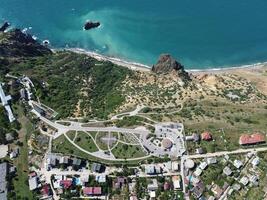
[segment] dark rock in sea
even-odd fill
[[[4,32],[10,25],[10,23],[6,22],[0,27],[0,32]]]
[[[160,74],[177,73],[177,74],[181,79],[186,80],[190,80],[190,77],[188,73],[184,70],[184,66],[173,58],[171,55],[167,54],[161,54],[158,61],[155,65],[152,66],[152,71],[155,73]]]
[[[40,56],[50,54],[53,52],[48,48],[42,45],[35,40],[33,38],[31,35],[24,33],[19,29],[15,29],[7,32],[0,32],[0,43],[0,56],[7,57],[23,57],[21,56],[29,57]]]
[[[97,22],[87,21],[84,26],[84,29],[87,30],[88,30],[99,27],[100,26],[100,22]]]

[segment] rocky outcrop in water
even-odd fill
[[[84,26],[84,30],[88,30],[99,27],[100,26],[100,22],[97,22],[87,21]]]
[[[20,29],[15,29],[8,32],[0,32],[0,56],[5,57],[19,57],[26,56],[24,57],[42,56],[47,54],[51,54],[52,52],[50,49],[42,45],[32,38],[32,36],[28,34],[23,33]]]
[[[190,80],[190,77],[188,73],[184,70],[184,66],[173,58],[171,55],[167,54],[161,54],[158,61],[154,66],[153,64],[152,71],[155,73],[160,74],[177,73],[177,74],[181,79],[186,80]]]
[[[4,32],[10,25],[10,23],[6,22],[0,27],[0,32]]]

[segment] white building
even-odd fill
[[[205,170],[206,169],[208,165],[207,162],[202,162],[199,166],[200,169]]]
[[[249,179],[245,176],[240,179],[240,183],[244,185],[245,186],[249,183]]]
[[[253,166],[254,167],[258,166],[260,162],[260,161],[259,157],[255,157],[252,161],[251,163]]]
[[[234,163],[233,163],[236,168],[239,169],[243,166],[243,162],[239,160],[234,160]]]
[[[207,162],[209,165],[212,164],[216,164],[217,162],[217,161],[216,157],[209,157],[211,158],[207,158]]]
[[[199,176],[202,174],[202,169],[198,168],[194,171],[194,175],[198,177]]]

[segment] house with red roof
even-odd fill
[[[60,184],[64,189],[67,189],[71,187],[72,185],[72,180],[62,180],[61,179]]]
[[[247,134],[244,134],[240,136],[239,140],[239,144],[242,145],[250,145],[264,143],[266,142],[266,138],[265,135],[259,133],[255,133],[251,135]]]
[[[102,188],[100,187],[86,187],[84,188],[83,189],[83,193],[85,196],[89,196],[100,195],[102,194]]]
[[[206,131],[201,134],[201,139],[207,141],[213,140],[212,139],[212,134],[210,132]]]
[[[49,184],[45,184],[45,186],[44,184],[41,190],[41,194],[42,192],[43,197],[47,197],[51,195],[52,194],[51,189]]]

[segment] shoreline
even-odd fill
[[[144,71],[148,72],[151,71],[152,66],[150,66],[135,62],[127,61],[119,58],[108,56],[91,51],[79,48],[64,48],[60,49],[54,49],[55,51],[62,50],[68,50],[77,53],[81,54],[85,54],[94,58],[98,60],[105,61],[109,61],[113,63],[121,66],[126,67],[132,70],[139,71]],[[232,72],[238,70],[257,70],[267,66],[267,62],[259,62],[257,63],[237,66],[227,67],[210,68],[204,69],[185,69],[185,71],[194,75],[206,73],[213,74],[229,72]]]

